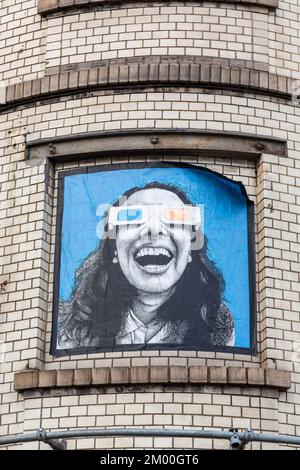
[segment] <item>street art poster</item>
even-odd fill
[[[247,196],[243,185],[207,169],[187,164],[155,163],[149,164],[125,164],[84,168],[59,172],[59,181],[51,355],[62,355],[129,350],[160,349],[234,352],[255,354],[255,289],[254,268],[253,205]]]

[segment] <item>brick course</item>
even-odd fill
[[[57,378],[54,371],[31,371],[19,372],[15,374],[14,383],[15,390],[20,391],[38,389],[61,387],[76,387],[80,386],[89,387],[91,384],[96,385],[106,385],[121,384],[126,385],[140,383],[144,384],[167,383],[174,384],[178,383],[185,384],[215,384],[260,386],[285,390],[289,389],[291,385],[291,379],[289,371],[270,369],[260,369],[236,367],[201,367],[171,366],[167,367],[163,366],[153,366],[151,367],[134,367],[130,368],[124,367],[103,368],[100,375],[98,369],[80,369],[57,371]],[[252,371],[256,372],[256,377],[260,377],[260,380],[253,380],[253,375]]]
[[[6,98],[4,104],[12,104],[26,99],[37,100],[44,96],[50,95],[64,94],[74,90],[75,91],[106,87],[112,88],[137,85],[150,86],[161,84],[166,84],[180,86],[186,84],[191,86],[225,88],[232,89],[236,88],[263,94],[267,93],[272,95],[285,97],[290,99],[294,89],[294,80],[278,76],[262,71],[257,71],[254,80],[251,70],[211,64],[192,63],[179,60],[178,64],[174,64],[171,58],[165,57],[165,62],[156,64],[158,68],[155,78],[151,71],[151,64],[134,63],[117,65],[107,65],[97,69],[73,71],[45,77],[37,85],[36,80],[8,86],[6,92]]]

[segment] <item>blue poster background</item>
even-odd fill
[[[76,270],[82,262],[98,245],[100,241],[95,231],[100,219],[96,214],[97,208],[100,204],[112,204],[126,191],[133,187],[142,187],[146,184],[155,181],[177,186],[183,190],[194,204],[204,205],[204,231],[208,241],[208,249],[209,257],[214,260],[223,273],[226,284],[225,301],[235,320],[235,347],[250,348],[250,320],[249,287],[247,204],[247,198],[242,192],[241,185],[210,172],[187,168],[164,168],[122,169],[70,175],[64,178],[64,199],[61,246],[59,300],[69,300],[73,289]]]

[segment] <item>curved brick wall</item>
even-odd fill
[[[280,1],[277,9],[241,2],[174,4],[161,2],[144,5],[138,2],[117,4],[110,8],[96,2],[61,10],[39,13],[37,0],[5,2],[0,10],[2,16],[0,50],[1,77],[0,100],[0,203],[0,255],[1,313],[0,334],[2,358],[0,373],[2,411],[0,435],[31,431],[41,427],[52,430],[79,427],[140,426],[144,427],[251,428],[257,431],[270,431],[296,435],[300,425],[300,375],[298,347],[300,340],[299,253],[300,109],[295,96],[300,69],[299,46],[299,7],[292,2]],[[244,184],[251,199],[255,202],[258,317],[258,356],[203,352],[150,351],[97,354],[55,358],[49,355],[58,170],[80,166],[127,161],[153,161],[161,158],[189,162],[208,167]],[[86,139],[100,133],[136,133],[146,130],[149,136],[160,130],[174,131],[178,133],[201,131],[216,134],[220,143],[225,136],[254,139],[256,151],[247,159],[234,149],[222,155],[217,147],[212,147],[208,155],[163,147],[161,153],[154,155],[149,147],[137,153],[94,155],[88,159],[60,160],[40,150],[54,139],[85,134]],[[192,447],[228,447],[228,443],[180,439],[98,438],[94,440],[70,440],[69,448]],[[94,383],[89,377],[106,368],[127,370],[121,382]],[[210,372],[205,382],[191,383],[189,372],[194,366]],[[150,371],[162,368],[175,374],[152,381]],[[137,368],[148,370],[148,380],[131,383]],[[150,62],[161,65],[161,76],[150,76]],[[57,387],[58,377],[71,377],[71,382]],[[260,144],[265,138],[274,144],[274,152]],[[252,448],[277,448],[270,444],[253,444]],[[46,448],[44,444],[32,443],[23,447]],[[220,375],[217,381],[211,382],[216,367]],[[174,370],[179,365],[181,374],[178,382]],[[256,377],[256,383],[249,383],[249,377]],[[27,376],[22,385],[19,374]],[[106,82],[101,78],[106,69]]]
[[[299,62],[298,11],[294,2],[280,2],[278,10],[270,9],[259,5],[251,6],[242,2],[215,3],[211,2],[181,6],[177,3],[145,5],[139,2],[115,4],[110,9],[101,2],[77,2],[77,8],[66,9],[41,17],[37,12],[37,0],[26,1],[15,0],[11,2],[4,1],[1,11],[2,18],[0,51],[1,69],[0,79],[7,83],[18,83],[25,79],[40,78],[60,67],[69,67],[89,62],[120,58],[169,55],[188,55],[218,59],[223,63],[229,60],[252,63],[258,68],[289,77],[299,78]],[[44,2],[53,5],[59,2]]]

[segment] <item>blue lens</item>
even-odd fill
[[[123,209],[125,210],[120,210],[118,213],[117,220],[120,221],[137,221],[141,219],[142,217],[142,210],[140,209]]]

